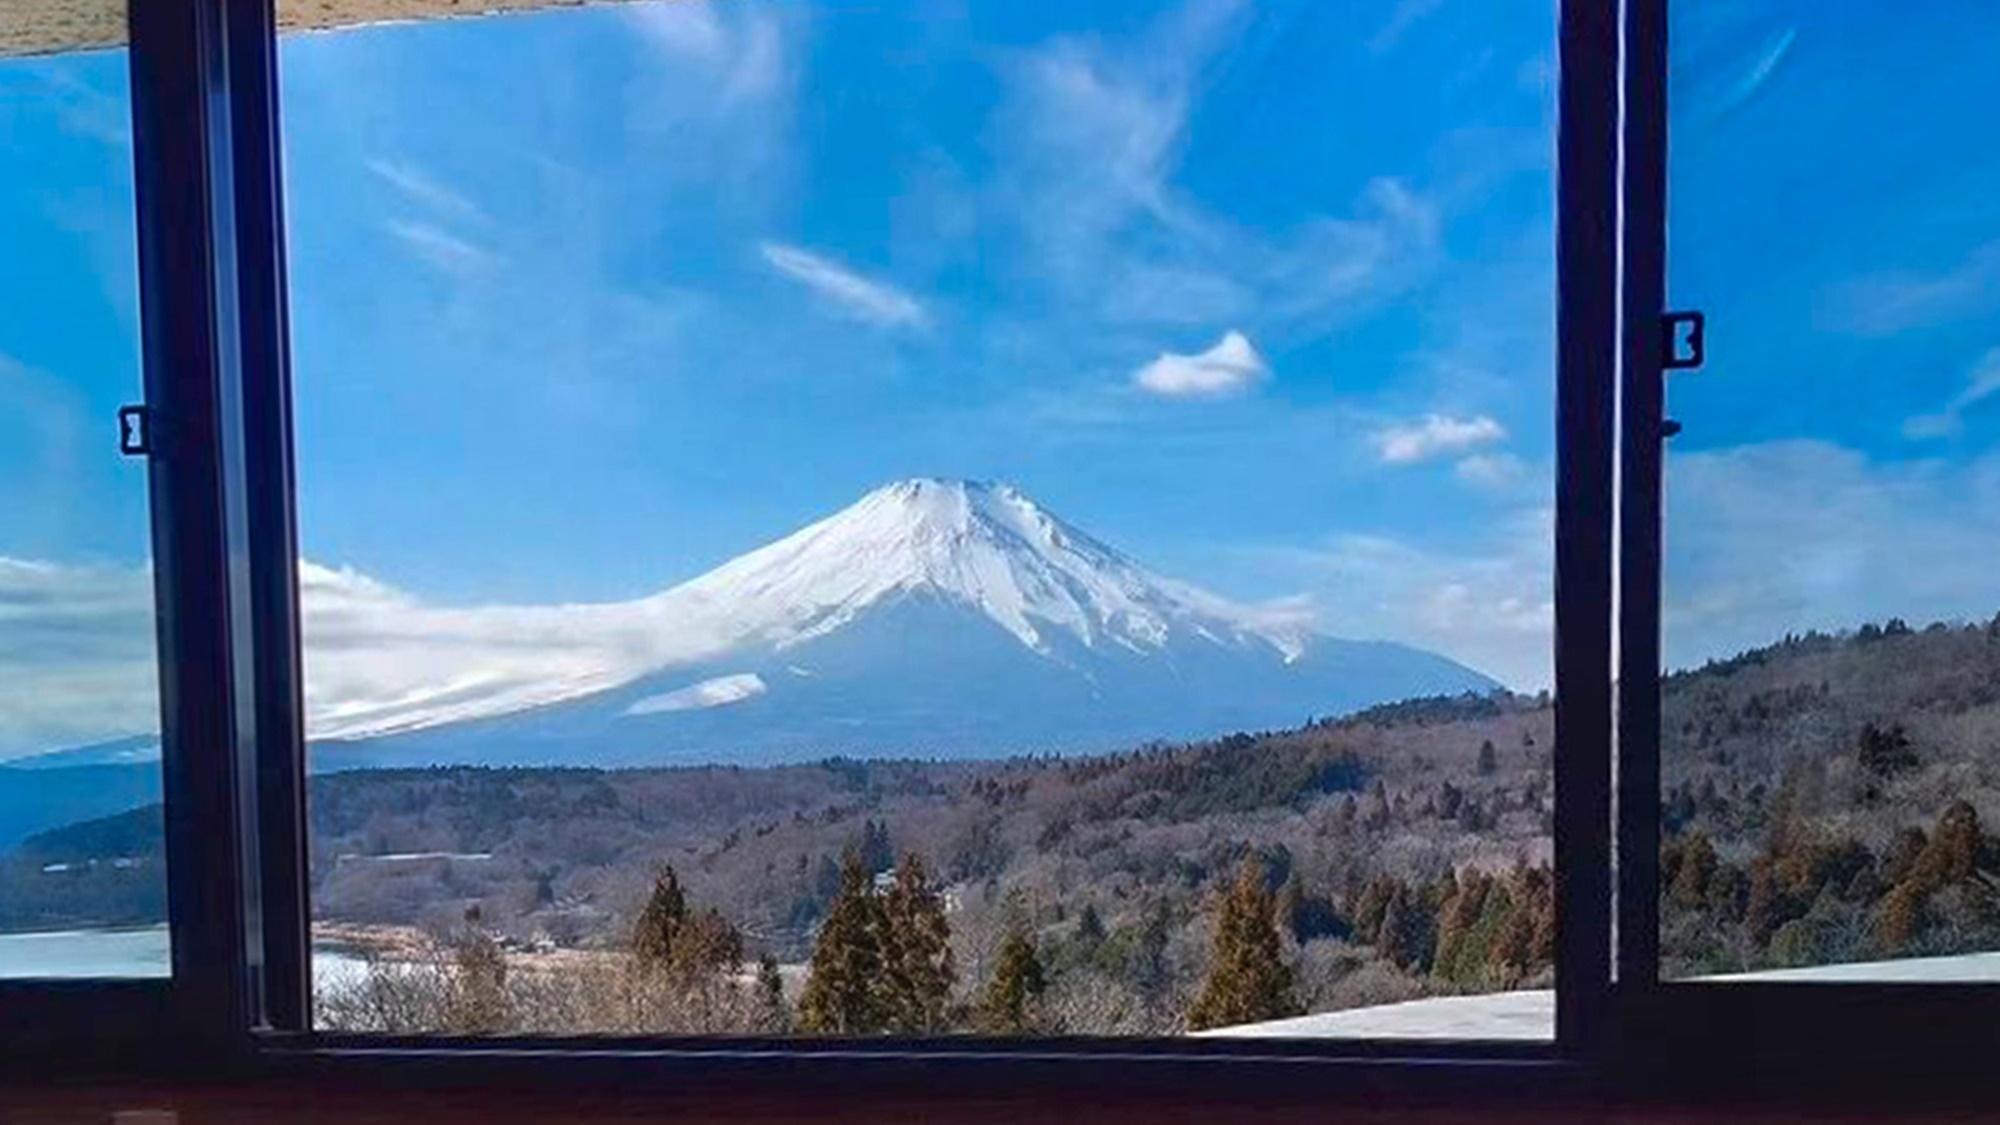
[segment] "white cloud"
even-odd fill
[[[1230,330],[1209,350],[1193,355],[1164,352],[1134,374],[1133,383],[1144,391],[1167,398],[1212,399],[1241,394],[1268,377],[1271,368],[1243,332]]]
[[[1714,107],[1716,111],[1729,111],[1746,104],[1756,96],[1771,79],[1791,52],[1797,38],[1797,27],[1787,27],[1770,40],[1737,80],[1724,91]]]
[[[316,739],[355,737],[519,710],[616,686],[648,669],[711,656],[727,645],[733,623],[702,616],[699,606],[675,616],[673,629],[659,628],[659,602],[541,606],[438,607],[357,572],[304,562],[300,565],[308,735]],[[158,730],[151,574],[145,567],[81,566],[0,558],[0,759]]]
[[[1330,314],[1343,319],[1379,306],[1413,289],[1429,275],[1437,259],[1443,222],[1437,205],[1400,179],[1379,177],[1369,181],[1348,217],[1319,219],[1302,230],[1291,243],[1267,251],[1262,274],[1277,311],[1290,317],[1309,318]]]
[[[1437,12],[1443,5],[1443,0],[1398,0],[1386,21],[1368,41],[1367,46],[1372,53],[1381,54],[1394,49],[1411,29]]]
[[[630,705],[622,714],[629,716],[701,710],[743,702],[766,693],[769,685],[756,673],[739,673],[707,679],[685,687],[646,697]]]
[[[1789,631],[1846,628],[1896,615],[1915,623],[1954,618],[1986,619],[2000,608],[2000,577],[1991,560],[2000,557],[2000,457],[1957,466],[1935,461],[1876,461],[1850,449],[1818,441],[1784,441],[1681,455],[1670,459],[1667,474],[1666,648],[1671,663],[1682,666],[1769,642]]]
[[[412,164],[381,159],[369,159],[367,168],[419,206],[456,218],[485,223],[491,221],[484,211],[464,195]]]
[[[1949,401],[1940,413],[1913,417],[1905,421],[1903,435],[1912,440],[1924,440],[1951,436],[1960,430],[1963,412],[2000,392],[2000,348],[1994,348],[1987,351],[1974,365],[1969,375],[1967,386]]]
[[[1525,480],[1529,469],[1522,460],[1511,453],[1500,452],[1473,455],[1461,459],[1454,467],[1455,475],[1462,481],[1479,487],[1491,489],[1507,489]]]
[[[391,219],[384,228],[421,260],[441,271],[462,277],[486,271],[500,262],[498,255],[478,244],[450,233],[432,224]]]
[[[1793,631],[1846,629],[1897,615],[1919,626],[1934,620],[1988,620],[2000,609],[2000,495],[2000,453],[1963,466],[1934,461],[1879,461],[1829,442],[1785,441],[1675,455],[1668,463],[1664,637],[1668,667],[1686,667],[1767,644]],[[1305,591],[1319,611],[1319,625],[1337,634],[1398,639],[1444,652],[1521,689],[1549,685],[1553,620],[1552,515],[1535,505],[1493,526],[1438,529],[1458,541],[1445,546],[1399,535],[1339,534],[1318,547],[1259,551],[1275,580]]]
[[[636,4],[627,9],[632,25],[676,67],[698,66],[706,72],[708,92],[716,101],[725,106],[766,99],[783,91],[790,83],[781,25],[775,17],[761,12],[726,19],[720,4],[698,0],[668,0],[664,2]]]
[[[1941,271],[1890,270],[1854,279],[1834,289],[1831,300],[1823,302],[1816,320],[1819,327],[1866,337],[1882,337],[1980,315],[2000,303],[2000,239],[1976,247],[1961,262]]]
[[[1439,414],[1430,414],[1415,423],[1385,427],[1370,437],[1382,462],[1389,464],[1414,464],[1442,456],[1457,455],[1504,440],[1508,434],[1495,419],[1482,415],[1462,419]]]
[[[1051,290],[1062,307],[1098,324],[1189,325],[1276,321],[1327,331],[1372,315],[1435,275],[1445,217],[1429,187],[1391,176],[1375,177],[1349,202],[1274,230],[1248,227],[1208,207],[1177,181],[1200,97],[1229,63],[1250,22],[1251,6],[1238,0],[1189,0],[1128,38],[1059,37],[1006,61],[1001,72],[1008,92],[995,119],[997,165],[984,214],[1019,226],[1020,244],[985,265],[1010,271],[1012,284]]]
[[[865,278],[837,262],[804,249],[765,241],[759,247],[766,262],[782,274],[804,285],[858,319],[882,326],[921,326],[927,319],[923,308],[915,299],[893,286]]]
[[[112,566],[66,566],[0,557],[0,759],[24,752],[158,730],[159,716],[149,570]]]
[[[1307,589],[1321,628],[1340,636],[1391,639],[1442,652],[1522,691],[1551,685],[1553,642],[1552,515],[1546,508],[1530,508],[1497,525],[1472,544],[1455,549],[1422,545],[1388,535],[1340,534],[1321,547],[1267,552],[1267,560]]]

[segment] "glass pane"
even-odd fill
[[[0,51],[73,52],[0,59],[0,309],[0,977],[120,977],[165,975],[169,970],[146,466],[118,456],[116,411],[141,399],[127,59],[123,50],[72,51],[122,39],[123,8],[29,3],[11,7]]]
[[[1974,2],[1896,5],[1674,0],[1673,23],[1670,287],[1673,305],[1709,313],[1710,361],[1701,373],[1670,376],[1671,413],[1687,425],[1668,455],[1665,615],[1664,831],[1663,972],[1670,977],[1743,973],[1807,981],[1991,979],[2000,967],[1994,826],[2000,821],[2000,617],[2000,398],[2000,121],[1989,110],[2000,101],[2000,8]]]
[[[614,6],[304,34],[282,41],[299,437],[318,1022],[403,1032],[1181,1034],[1546,1038],[1551,1030],[1552,6],[1310,3],[856,5],[746,2]]]

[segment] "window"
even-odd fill
[[[470,1034],[1180,1035],[1549,1039],[1555,938],[1551,525],[1553,442],[1553,13],[1497,3],[1435,18],[1411,6],[1291,4],[863,9],[751,2],[631,5],[296,35],[283,43],[317,1026],[335,1031]]]
[[[1993,980],[2000,933],[1990,712],[2000,684],[2000,589],[1990,564],[1996,512],[1993,393],[2000,385],[1992,291],[2000,250],[1991,116],[1972,110],[2000,96],[1991,61],[2000,33],[1994,12],[1952,6],[1897,13],[1805,6],[1755,14],[1715,2],[1674,4],[1669,287],[1676,303],[1708,312],[1713,356],[1699,374],[1669,375],[1668,400],[1686,427],[1666,456],[1665,679],[1660,748],[1663,790],[1660,966],[1664,976],[1808,982]],[[1824,160],[1828,147],[1850,136],[1875,136],[1862,160]]]
[[[1993,611],[1985,587],[1989,161],[1978,144],[1992,26],[1981,13],[1746,12],[1691,0],[1659,0],[1562,4],[1556,38],[1516,6],[1226,4],[1036,11],[739,3],[624,4],[446,21],[428,0],[291,8],[192,0],[134,8],[122,64],[114,18],[9,26],[0,137],[37,157],[0,186],[0,374],[0,809],[60,819],[0,845],[0,1035],[13,1059],[62,1059],[115,1023],[176,1065],[479,1067],[681,1079],[727,1067],[864,1077],[1189,1081],[1315,1093],[1361,1068],[1375,1081],[1754,1085],[1983,1077],[1994,871],[1984,777]],[[151,979],[102,957],[64,982],[17,935],[56,928],[66,955],[120,926],[152,943]],[[142,788],[80,787],[102,810],[50,800],[83,745]],[[1871,158],[1816,166],[1832,135],[1873,128]],[[113,459],[116,409],[129,404],[150,460]]]
[[[122,5],[105,4],[62,29],[95,49],[45,57],[44,29],[31,21],[0,34],[0,142],[10,169],[0,186],[0,423],[0,978],[155,978],[169,972],[152,560],[146,465],[119,455],[119,409],[142,400],[134,230],[133,149]]]

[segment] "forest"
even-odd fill
[[[552,1032],[1163,1034],[1439,995],[1548,986],[1554,946],[1552,709],[1548,698],[1501,694],[1405,702],[1297,727],[1090,757],[1031,756],[975,763],[830,758],[804,766],[633,770],[453,769],[346,772],[312,779],[311,890],[318,940],[357,967],[321,982],[321,1023],[391,1031]],[[1797,637],[1669,677],[1663,688],[1662,970],[1671,977],[2000,948],[2000,845],[1988,832],[2000,793],[2000,621],[1912,628],[1899,621]],[[158,851],[156,809],[36,836],[0,862],[0,910],[43,929],[90,894],[128,880]]]

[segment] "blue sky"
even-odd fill
[[[291,37],[282,49],[304,552],[444,605],[629,599],[688,577],[904,475],[1000,477],[1158,570],[1245,600],[1302,598],[1336,634],[1400,638],[1447,652],[1526,688],[1547,683],[1553,334],[1553,5],[1494,0],[1185,0],[1181,3],[846,5],[737,0],[596,8]],[[2000,150],[1990,107],[2000,103],[2000,12],[1976,0],[1910,5],[1684,0],[1675,9],[1672,297],[1711,313],[1711,368],[1676,378],[1668,649],[1678,662],[1869,616],[1987,616],[2000,604],[1989,561],[2000,546]],[[121,56],[0,63],[0,140],[15,168],[0,193],[0,557],[79,567],[144,559],[143,498],[136,469],[109,456],[111,410],[136,396],[136,327]]]

